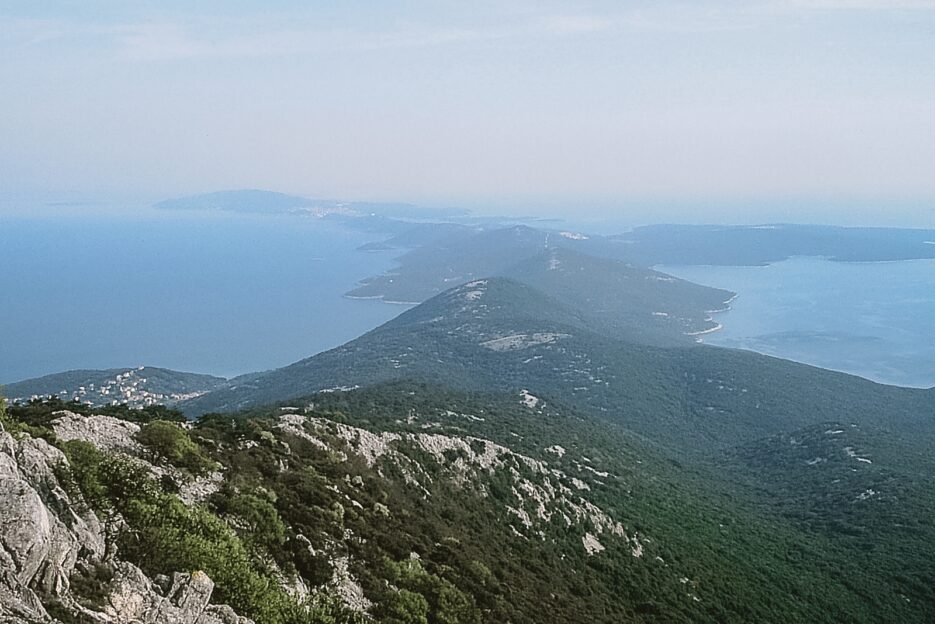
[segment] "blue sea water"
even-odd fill
[[[164,214],[155,212],[97,212],[79,209],[0,216],[0,384],[69,369],[151,365],[228,376],[281,366],[346,342],[399,314],[405,308],[374,301],[350,300],[341,296],[361,279],[390,269],[394,252],[362,253],[357,246],[381,238],[317,220],[286,216]],[[925,387],[935,386],[935,260],[880,263],[840,263],[817,258],[795,258],[763,267],[666,266],[659,269],[699,283],[733,290],[739,294],[728,312],[714,315],[724,328],[703,338],[710,344],[743,348],[851,373],[887,383]]]
[[[240,215],[168,215],[152,211],[119,216],[73,210],[62,213],[0,217],[0,384],[69,369],[137,366],[142,364],[228,376],[281,366],[346,342],[399,314],[405,308],[374,301],[349,300],[341,296],[362,278],[383,272],[392,265],[393,253],[364,253],[354,249],[381,236],[364,234],[311,218]]]
[[[703,338],[709,344],[746,349],[858,375],[884,383],[922,387],[935,387],[935,260],[921,260],[869,263],[846,263],[811,257],[798,257],[763,267],[686,266],[662,266],[660,270],[702,284],[729,289],[739,294],[728,311],[713,316],[724,328]]]

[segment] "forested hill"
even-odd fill
[[[619,420],[630,429],[681,452],[705,451],[829,420],[912,427],[919,436],[928,434],[935,408],[935,392],[886,386],[852,376],[747,352],[703,346],[659,348],[617,340],[594,328],[586,313],[548,298],[530,287],[506,278],[475,281],[437,296],[379,328],[343,346],[182,404],[191,416],[210,411],[228,411],[280,401],[326,389],[354,387],[402,378],[430,380],[457,388],[514,390],[524,388],[562,398],[594,413]]]
[[[640,267],[622,261],[588,255],[563,247],[553,247],[520,263],[502,270],[500,274],[530,286],[579,312],[586,320],[588,327],[608,336],[639,343],[665,346],[686,344],[718,325],[711,318],[712,312],[725,310],[735,293],[689,282],[655,270]]]
[[[96,405],[124,404],[136,407],[158,404],[170,405],[199,396],[222,386],[227,382],[224,378],[208,375],[176,371],[158,367],[139,366],[117,369],[75,370],[52,374],[7,385],[3,390],[12,401],[25,402],[33,398],[56,396],[64,400],[74,399],[80,402]]]
[[[38,548],[46,537],[38,523],[25,523],[0,543],[17,573],[0,578],[0,618],[13,612],[13,622],[96,622],[105,619],[247,624],[243,615],[263,624],[447,622],[451,623],[670,622],[928,622],[935,603],[932,587],[931,491],[911,482],[888,487],[902,477],[856,433],[813,449],[835,460],[828,478],[865,465],[837,446],[884,465],[835,488],[846,509],[823,507],[817,479],[780,508],[766,492],[673,462],[616,422],[600,419],[529,391],[461,393],[439,385],[400,382],[347,392],[336,391],[235,415],[210,415],[187,426],[128,411],[103,417],[83,407],[35,402],[0,415],[0,458],[12,487],[0,489],[5,517],[20,517],[34,509],[50,517],[55,549]],[[787,440],[767,440],[731,451],[731,470],[742,465],[781,492],[781,480],[761,472],[762,453],[786,454]],[[904,527],[883,536],[880,548],[868,548],[866,531],[879,531],[885,521]],[[808,468],[804,449],[787,461]],[[909,508],[893,502],[893,496],[913,498]],[[45,577],[71,581],[44,585]],[[887,551],[898,534],[900,550]],[[832,523],[851,532],[827,531]],[[75,543],[74,556],[59,556]],[[886,495],[867,493],[868,483]]]

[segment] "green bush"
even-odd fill
[[[268,552],[272,553],[279,552],[286,540],[286,527],[273,504],[267,499],[251,494],[237,494],[229,495],[221,494],[212,499],[219,513],[225,516],[232,516],[234,525],[241,529],[242,538],[258,553]]]
[[[152,451],[155,459],[164,459],[173,465],[189,470],[192,474],[199,475],[211,470],[216,465],[191,438],[188,432],[177,423],[164,420],[155,420],[142,426],[136,438],[139,442]]]
[[[272,580],[261,572],[234,531],[221,519],[199,506],[188,507],[175,496],[164,492],[145,468],[126,458],[102,452],[86,442],[72,441],[63,445],[70,464],[68,482],[81,491],[85,501],[105,519],[118,516],[126,522],[116,539],[122,556],[138,565],[150,575],[202,570],[216,582],[215,597],[256,620],[276,624],[288,622],[282,617],[289,609],[290,601]]]
[[[437,624],[480,624],[481,618],[473,597],[463,592],[447,580],[428,572],[418,560],[407,560],[396,562],[385,560],[384,564],[388,579],[398,587],[400,591],[389,594],[385,615],[392,622],[415,624],[430,621]]]
[[[386,615],[385,620],[388,624],[428,624],[428,618],[429,606],[427,600],[420,594],[403,588],[391,595],[387,603],[385,611]]]

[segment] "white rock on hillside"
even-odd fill
[[[85,507],[80,501],[73,501],[61,486],[56,476],[56,468],[68,464],[64,454],[43,440],[24,436],[18,439],[0,428],[0,624],[50,624],[55,622],[43,606],[43,600],[54,599],[75,615],[100,624],[136,623],[147,624],[249,624],[250,620],[240,617],[229,608],[208,604],[215,584],[204,573],[175,574],[170,587],[163,592],[138,568],[126,562],[106,559],[104,532],[96,515],[90,511],[78,512]],[[101,611],[91,611],[77,604],[71,593],[70,578],[78,565],[85,567],[103,562],[113,565],[115,575]],[[112,430],[96,437],[96,441],[126,447],[126,440],[110,437]],[[63,421],[80,425],[67,429],[77,440],[81,423],[68,414]]]
[[[92,443],[101,450],[122,452],[132,455],[139,455],[143,448],[135,438],[140,429],[139,425],[112,417],[99,415],[86,416],[67,411],[61,411],[53,414],[56,418],[51,424],[56,436],[64,441],[81,440]]]

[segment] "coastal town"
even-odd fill
[[[155,370],[144,365],[120,371],[89,371],[83,380],[70,384],[63,381],[61,389],[33,393],[25,396],[13,396],[11,401],[22,403],[54,397],[67,401],[71,400],[94,406],[113,405],[127,405],[134,408],[140,408],[159,404],[168,406],[205,394],[210,388],[171,388],[164,375],[159,375],[155,379],[149,374]],[[157,373],[166,371],[155,369]],[[184,387],[189,384],[177,384]]]

